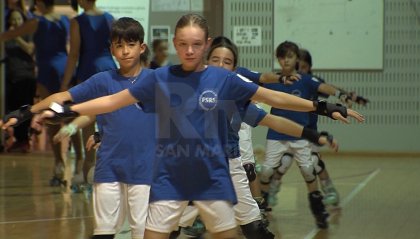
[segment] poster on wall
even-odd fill
[[[101,9],[110,13],[117,19],[121,17],[130,17],[139,21],[142,25],[144,29],[145,33],[145,38],[143,39],[148,39],[149,19],[149,14],[150,0],[126,0],[122,1],[118,0],[108,0],[106,1],[97,1],[96,5]]]
[[[167,42],[170,38],[170,27],[169,25],[161,26],[155,25],[157,26],[151,26],[151,39],[152,43],[155,39],[160,39],[167,40]]]
[[[261,46],[262,38],[262,31],[260,26],[234,26],[233,29],[233,39],[234,43],[238,46]]]

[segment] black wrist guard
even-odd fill
[[[326,131],[322,131],[320,134],[320,136],[324,136],[326,137],[328,142],[331,144],[333,144],[333,135],[330,134]]]
[[[99,132],[95,132],[93,136],[95,144],[97,144],[101,142],[101,136]]]
[[[321,136],[321,134],[315,130],[307,127],[304,127],[302,133],[301,137],[304,139],[308,140],[308,141],[317,145],[319,145],[319,139]]]
[[[70,110],[71,104],[66,103],[68,104],[61,105],[55,102],[53,102],[52,104],[51,102],[49,109],[50,111],[54,112],[54,116],[50,118],[46,119],[47,123],[52,124],[57,124],[62,122],[66,120],[71,120],[79,116],[79,113],[71,110],[71,108]]]
[[[7,114],[3,117],[3,123],[5,123],[11,119],[11,118],[15,118],[17,119],[17,123],[12,127],[15,127],[19,125],[25,121],[31,119],[33,115],[33,113],[29,110],[31,109],[31,105],[25,105],[23,106],[22,106],[17,110],[11,112]]]
[[[322,115],[327,116],[333,119],[332,115],[335,111],[336,112],[340,113],[344,118],[347,118],[347,108],[343,106],[340,104],[334,104],[328,103],[325,101],[313,101],[314,107],[317,109],[313,112],[319,115]]]

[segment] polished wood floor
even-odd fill
[[[304,238],[331,239],[346,239],[361,238],[376,239],[399,238],[410,239],[420,238],[420,158],[350,157],[340,157],[336,155],[326,157],[327,166],[337,188],[341,195],[341,209],[331,209],[330,226],[328,230],[317,230],[308,207],[306,188],[296,167],[291,168],[285,178],[279,197],[279,205],[274,208],[270,228],[276,232],[277,238],[286,239]],[[52,155],[47,153],[13,154],[1,153],[0,158],[0,239],[58,239],[88,239],[92,232],[93,222],[91,203],[81,194],[72,194],[68,188],[54,188],[49,186],[49,182],[52,172]],[[118,235],[119,239],[130,238],[130,231],[124,230]],[[68,170],[66,179],[70,179],[70,170]],[[69,166],[73,162],[69,158],[68,162]]]

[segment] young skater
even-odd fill
[[[67,59],[67,50],[66,48],[69,30],[69,19],[65,16],[58,14],[54,9],[54,0],[36,0],[35,2],[37,9],[41,14],[41,16],[35,16],[18,27],[7,31],[0,34],[0,42],[12,39],[20,36],[33,35],[33,41],[35,45],[35,54],[37,69],[37,91],[42,99],[54,93],[58,92],[63,75],[65,66]],[[54,155],[54,163],[53,176],[50,182],[50,186],[68,185],[64,179],[64,170],[65,166],[61,144],[51,144]],[[60,125],[50,125],[47,130],[50,143],[53,137],[60,129]]]
[[[205,225],[214,238],[236,238],[236,223],[233,209],[236,199],[224,150],[227,140],[227,121],[233,113],[247,105],[250,100],[255,100],[282,108],[307,112],[312,111],[335,118],[347,123],[350,122],[344,117],[351,116],[360,121],[365,120],[359,113],[341,106],[332,105],[324,102],[312,102],[291,95],[262,88],[235,74],[219,67],[205,66],[202,60],[209,44],[207,21],[197,14],[188,14],[181,17],[177,22],[173,41],[182,65],[159,68],[127,90],[77,105],[61,107],[55,104],[52,111],[45,112],[44,117],[53,116],[60,118],[82,114],[100,114],[114,111],[128,105],[137,104],[147,112],[156,112],[158,127],[153,176],[150,194],[150,201],[145,234],[146,239],[168,238],[169,234],[176,228],[183,211],[191,200],[197,208]],[[27,117],[28,112],[39,112],[47,107],[33,107],[29,110],[19,110],[10,114],[3,119],[8,122],[2,127],[7,127]],[[133,141],[134,146],[139,144]]]

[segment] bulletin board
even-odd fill
[[[282,42],[286,40],[295,42],[301,47],[309,50],[312,56],[314,69],[331,70],[338,70],[342,69],[351,70],[363,70],[367,69],[378,70],[383,69],[383,38],[384,0],[274,0],[274,44],[273,42],[274,49]],[[280,68],[276,60],[273,65],[275,69]]]

